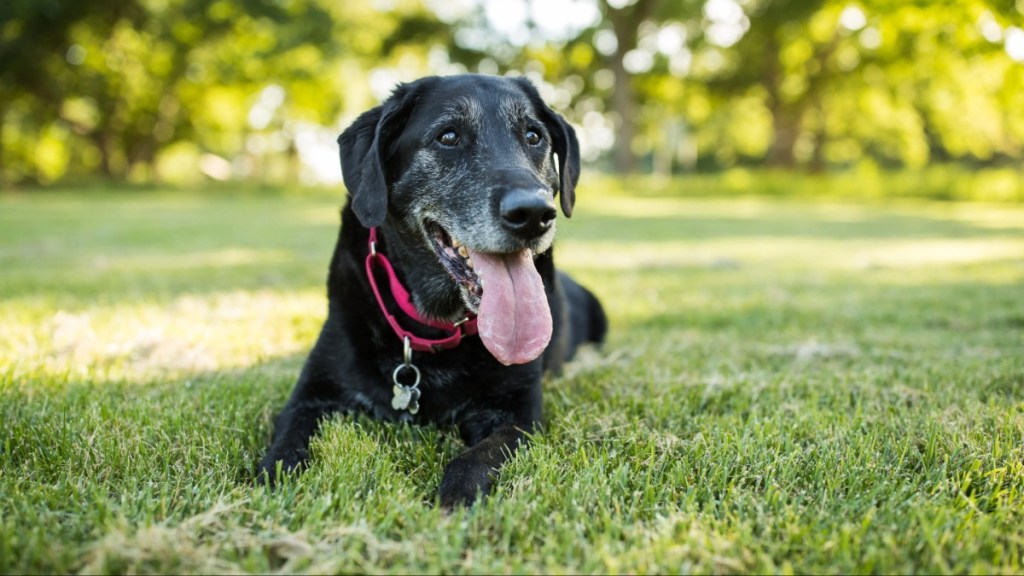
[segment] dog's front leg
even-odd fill
[[[304,467],[309,455],[308,450],[311,437],[317,432],[322,421],[334,413],[345,412],[338,380],[325,360],[319,341],[302,371],[292,395],[285,407],[276,419],[272,443],[257,469],[257,481],[273,485],[277,480],[277,467],[281,467],[281,472],[288,473]]]
[[[532,423],[514,423],[510,422],[496,426],[491,433],[462,453],[446,466],[440,488],[440,503],[446,510],[461,505],[470,506],[479,498],[484,497],[490,492],[496,474],[501,467],[515,452],[519,446],[527,441],[529,432],[534,428]]]
[[[257,482],[273,485],[278,481],[277,470],[279,465],[282,473],[289,473],[304,466],[309,456],[308,449],[311,437],[315,434],[323,419],[338,410],[337,404],[316,400],[291,402],[277,418],[273,442],[259,465],[256,478]]]

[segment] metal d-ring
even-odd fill
[[[417,366],[412,363],[412,354],[411,341],[409,336],[405,336],[403,340],[404,344],[403,349],[403,363],[397,366],[393,373],[393,381],[396,385],[409,390],[418,388],[421,380],[421,374]],[[411,369],[414,374],[414,383],[411,385],[406,385],[401,383],[398,378],[403,369]]]
[[[404,389],[410,390],[417,389],[421,380],[421,374],[418,368],[412,364],[400,364],[395,369],[393,373],[393,382],[398,386]],[[412,385],[404,385],[399,380],[399,374],[406,368],[411,369],[414,374],[414,381]]]

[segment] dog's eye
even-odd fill
[[[541,141],[541,135],[536,131],[531,129],[526,132],[525,137],[527,144],[534,146],[538,145]]]
[[[438,136],[436,140],[441,144],[448,147],[453,147],[459,144],[460,138],[458,134],[453,130],[446,130]]]

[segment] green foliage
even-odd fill
[[[973,170],[946,165],[932,166],[917,170],[883,170],[870,163],[863,163],[853,170],[804,175],[796,179],[789,170],[754,170],[746,168],[731,168],[720,173],[669,179],[647,176],[617,177],[592,175],[601,187],[618,190],[625,194],[636,190],[655,191],[659,194],[680,197],[726,197],[767,196],[783,198],[848,200],[921,199],[952,201],[1015,203],[1024,202],[1024,179],[1019,168],[997,168]]]
[[[918,169],[933,162],[992,167],[1020,164],[1024,155],[1024,79],[1024,57],[1014,45],[1021,37],[1022,3],[969,0],[954,3],[827,0],[709,0],[616,2],[581,0],[594,13],[594,21],[560,26],[557,32],[536,22],[538,15],[557,8],[538,0],[524,0],[523,39],[509,33],[494,8],[510,3],[482,0],[451,4],[428,0],[330,2],[326,0],[261,1],[147,0],[83,2],[10,0],[0,7],[0,183],[50,183],[96,175],[117,180],[191,182],[207,179],[250,178],[266,182],[337,179],[337,169],[325,165],[325,143],[358,113],[375,104],[395,82],[430,73],[470,71],[525,74],[541,84],[546,97],[579,127],[586,161],[621,172],[652,172],[664,176],[690,171],[761,165],[818,172],[867,164]]]
[[[68,190],[0,197],[0,419],[0,572],[169,573],[712,573],[1019,573],[1024,552],[1024,301],[1024,211],[1017,207],[910,200],[882,203],[747,196],[762,182],[783,194],[781,176],[733,171],[723,178],[689,178],[659,189],[650,182],[584,179],[574,219],[560,222],[559,262],[600,295],[611,314],[611,338],[603,352],[589,351],[545,387],[545,429],[502,473],[495,493],[482,506],[448,515],[431,506],[444,463],[462,448],[452,431],[391,425],[342,416],[323,425],[309,470],[272,492],[250,486],[250,474],[269,437],[273,411],[283,404],[324,315],[323,273],[336,235],[338,192],[245,194],[234,190]],[[790,188],[811,197],[821,180],[789,175]],[[875,180],[885,198],[912,179],[889,176]],[[732,197],[686,197],[710,190],[734,190]]]
[[[0,164],[3,180],[51,182],[69,174],[98,173],[108,178],[150,180],[176,176],[157,174],[159,153],[183,144],[197,157],[204,152],[259,165],[269,146],[279,153],[293,151],[297,123],[335,124],[343,113],[374,103],[367,94],[364,59],[375,60],[395,27],[397,18],[379,15],[371,7],[340,7],[337,3],[297,0],[285,3],[178,0],[99,4],[87,12],[76,8],[81,2],[14,2],[0,16],[4,38],[0,50]],[[270,109],[271,118],[254,122],[251,112],[266,87],[278,87],[285,95]],[[351,79],[337,73],[342,65],[358,73]]]

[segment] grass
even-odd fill
[[[1024,563],[1024,208],[911,201],[876,203],[745,198],[699,198],[583,187],[574,219],[562,222],[558,261],[599,294],[611,314],[612,331],[605,351],[585,353],[565,374],[546,382],[545,431],[502,472],[496,492],[482,505],[447,516],[432,505],[443,465],[462,448],[451,431],[386,425],[357,417],[332,419],[314,444],[312,468],[273,492],[249,485],[250,476],[326,310],[322,288],[342,195],[200,194],[176,191],[62,192],[0,197],[0,572],[169,573],[245,572],[704,573],[1021,573]]]

